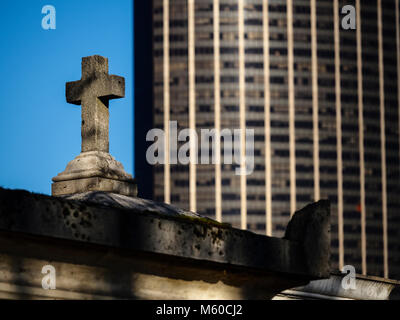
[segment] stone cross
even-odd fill
[[[68,103],[82,105],[82,123],[81,127],[82,143],[82,152],[95,151],[109,152],[109,100],[114,99],[123,98],[125,94],[125,81],[123,77],[108,74],[108,59],[97,55],[82,58],[82,76],[80,81],[66,82],[66,98]]]
[[[82,124],[81,128],[82,140],[81,153],[66,165],[65,170],[53,178],[52,191],[52,196],[66,196],[89,192],[110,192],[132,197],[137,196],[137,184],[130,174],[126,173],[122,164],[109,154],[109,100],[124,97],[125,87],[124,78],[108,74],[108,58],[95,55],[82,58],[82,80],[66,83],[66,98],[68,103],[82,105]]]

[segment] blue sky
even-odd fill
[[[51,178],[64,170],[67,163],[80,153],[81,138],[80,133],[81,107],[66,103],[65,96],[65,82],[81,79],[81,57],[98,54],[109,58],[109,73],[125,77],[126,85],[126,98],[110,101],[110,153],[123,164],[127,172],[133,173],[133,4],[133,0],[50,0],[46,1],[30,0],[1,0],[0,27],[3,45],[0,51],[0,186],[15,189],[23,189],[47,194],[51,194]],[[53,5],[56,10],[56,30],[42,30],[41,21],[44,16],[41,12],[44,5]]]

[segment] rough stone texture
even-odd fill
[[[167,256],[134,253],[118,249],[63,241],[41,237],[30,237],[0,232],[0,299],[140,299],[189,299],[194,300],[231,299],[269,299],[284,288],[305,284],[306,280],[287,277],[279,275],[238,269],[233,266],[222,267],[197,261],[180,260]],[[43,290],[41,284],[43,276],[41,270],[44,265],[53,265],[56,271],[56,290]]]
[[[215,284],[207,287],[209,291],[216,290],[214,298],[270,298],[282,290],[307,284],[310,280],[317,279],[324,275],[327,266],[319,263],[321,270],[310,268],[309,256],[305,254],[304,243],[300,241],[267,237],[231,227],[180,209],[146,200],[101,192],[92,192],[60,198],[28,193],[23,191],[0,189],[0,233],[1,241],[0,252],[15,256],[19,250],[25,259],[28,254],[25,249],[30,246],[29,253],[31,258],[76,265],[88,265],[94,267],[100,263],[103,271],[111,277],[115,292],[120,292],[112,296],[141,297],[146,298],[153,289],[157,292],[157,297],[167,297],[163,288],[175,288],[177,298],[194,298],[189,292],[196,282],[201,288],[203,282]],[[135,280],[135,285],[129,295],[123,288],[131,275]],[[147,295],[140,293],[136,280],[142,277],[141,273],[147,275],[139,287],[148,288]],[[91,259],[76,248],[91,248],[83,250],[95,254]],[[89,292],[89,287],[82,286],[74,288],[80,292]],[[296,230],[294,224],[290,229],[297,234],[302,234],[308,230]],[[148,265],[143,255],[154,260],[152,264]],[[99,286],[108,287],[104,280],[99,280]],[[104,250],[114,252],[113,260]],[[82,268],[63,266],[72,270],[80,270]],[[60,249],[52,248],[56,243],[60,243]],[[75,271],[77,278],[81,277],[80,271]],[[321,206],[319,214],[326,215]],[[97,253],[101,255],[102,259],[96,258]],[[35,250],[32,243],[36,243]],[[305,227],[299,224],[299,228]]]
[[[134,198],[118,194],[101,192],[87,192],[84,193],[69,195],[62,197],[65,199],[82,201],[88,203],[99,204],[104,206],[120,208],[131,209],[135,210],[135,212],[159,214],[169,216],[176,216],[174,217],[185,216],[199,218],[210,223],[215,223],[215,221],[206,217],[204,217],[196,213],[179,208],[173,206],[165,203],[160,203],[145,199],[138,198]],[[220,225],[231,226],[228,224],[218,224]]]
[[[73,194],[88,190],[103,190],[106,192],[111,192],[118,193],[122,195],[133,196],[137,196],[137,185],[133,183],[121,183],[121,181],[99,177],[93,177],[91,178],[75,179],[72,184],[71,181],[63,181],[57,182],[52,184],[52,194],[58,196],[69,194]]]
[[[400,281],[392,280],[369,276],[356,275],[355,282],[355,288],[345,289],[342,285],[342,281],[346,281],[345,274],[332,274],[329,279],[311,281],[308,285],[301,287],[286,290],[273,299],[279,300],[308,299],[341,300],[400,300]]]
[[[57,196],[61,195],[81,193],[83,192],[101,190],[107,192],[117,193],[129,196],[137,196],[137,186],[131,175],[125,172],[122,164],[114,159],[110,154],[104,152],[94,151],[82,153],[73,160],[69,162],[65,170],[57,176],[52,179],[54,182],[52,185],[52,194]]]
[[[284,239],[290,240],[298,242],[302,244],[305,252],[308,270],[313,274],[321,278],[330,276],[330,265],[329,267],[330,256],[330,202],[326,200],[322,200],[320,201],[309,205],[294,214],[287,227]]]
[[[125,81],[123,77],[108,74],[108,59],[97,55],[82,58],[82,80],[66,83],[66,96],[67,102],[78,105],[82,105],[82,152],[93,151],[98,151],[109,152],[109,115],[108,106],[111,99],[123,98],[125,94]]]
[[[124,97],[125,87],[124,78],[108,74],[108,59],[100,56],[96,55],[82,58],[82,80],[66,83],[66,98],[69,103],[82,105],[82,153],[68,164],[65,170],[53,179],[52,192],[54,196],[92,191],[101,191],[119,193],[124,195],[137,196],[137,186],[131,175],[126,173],[122,165],[109,154],[109,100]]]
[[[281,239],[266,237],[250,232],[232,228],[228,225],[219,223],[210,219],[182,214],[177,214],[178,210],[172,210],[168,213],[160,213],[155,210],[148,210],[146,206],[129,209],[118,207],[97,205],[93,203],[63,199],[21,192],[5,191],[9,195],[4,198],[0,219],[0,229],[4,228],[13,231],[23,232],[58,238],[83,241],[144,252],[148,252],[198,260],[203,260],[218,263],[226,263],[244,267],[309,276],[301,244]]]

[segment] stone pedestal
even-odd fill
[[[123,165],[112,157],[109,153],[98,151],[90,151],[88,152],[83,152],[73,160],[69,162],[65,170],[53,178],[52,191],[53,196],[67,195],[91,191],[102,191],[115,193],[130,196],[137,196],[137,185],[132,176],[124,171]]]

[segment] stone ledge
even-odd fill
[[[159,254],[144,253],[74,241],[28,235],[12,232],[0,232],[0,298],[37,299],[159,299],[167,300],[176,299],[208,300],[268,299],[285,289],[307,284],[307,278],[265,272],[223,264],[187,259]],[[43,275],[41,272],[43,265],[53,265],[57,271],[57,290],[42,290],[41,283]]]
[[[333,273],[329,279],[311,281],[308,285],[284,291],[278,295],[277,299],[310,299],[339,300],[400,300],[400,281],[392,280],[371,276],[356,275],[355,282],[355,288],[344,289],[341,282],[344,280],[345,274]]]
[[[302,237],[283,239],[268,237],[237,229],[194,214],[185,214],[169,205],[161,214],[156,208],[163,205],[148,201],[154,207],[143,205],[142,199],[129,198],[134,202],[142,203],[142,207],[127,209],[121,206],[108,206],[91,203],[87,201],[70,200],[36,194],[18,190],[0,189],[0,232],[21,233],[36,236],[76,241],[83,244],[108,246],[135,252],[141,252],[186,259],[190,261],[201,261],[221,265],[238,267],[244,269],[295,276],[307,280],[329,277],[329,258],[329,252],[317,252],[325,246],[312,247],[316,250],[311,256],[304,247],[306,243]],[[320,228],[304,229],[304,224],[293,225],[290,233],[299,235],[305,232],[309,233],[305,238],[315,237],[315,241],[325,241],[327,235],[323,234],[329,226],[329,202],[322,201],[306,209],[307,212],[315,212]],[[314,220],[309,214],[296,214],[298,222],[305,218]],[[318,261],[317,267],[311,265],[311,261]]]

